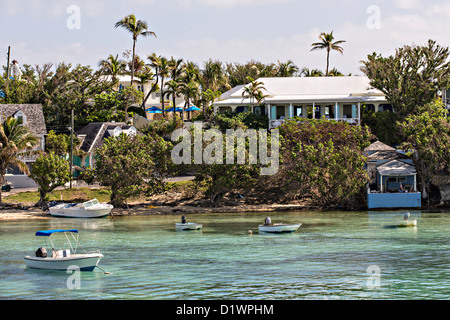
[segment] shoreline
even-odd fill
[[[368,211],[368,209],[352,210],[346,210],[342,208],[324,208],[303,204],[270,204],[248,205],[243,204],[234,206],[212,207],[206,207],[183,205],[172,206],[168,205],[156,206],[146,203],[141,203],[137,204],[132,204],[130,208],[114,208],[109,216],[115,217],[126,216],[168,215],[176,215],[218,213],[237,213],[264,212],[271,213],[295,211],[346,211],[351,212]],[[39,219],[50,219],[54,217],[38,208],[32,207],[14,208],[0,207],[0,222],[5,221],[15,221]],[[389,208],[370,211],[397,210],[440,210],[449,208],[445,206],[431,206],[428,208]]]
[[[147,204],[136,204],[129,208],[114,208],[112,211],[112,217],[127,216],[165,215],[188,214],[221,213],[234,213],[257,212],[284,212],[289,211],[320,210],[320,208],[311,206],[290,204],[280,205],[281,204],[265,205],[245,205],[216,207],[197,207],[184,205],[176,206],[155,206]],[[40,219],[48,219],[53,218],[49,213],[45,212],[38,208],[31,207],[22,209],[14,208],[4,208],[0,209],[0,222],[4,221]]]

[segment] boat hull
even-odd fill
[[[399,222],[398,220],[397,226],[400,227],[416,227],[417,225],[417,220],[400,220]]]
[[[63,209],[65,208],[50,208],[49,211],[51,215],[56,217],[79,218],[100,218],[105,217],[111,212],[112,208],[97,209],[89,210],[88,209],[84,210],[79,210],[81,209],[76,210],[72,210],[69,208]]]
[[[262,225],[258,226],[259,232],[274,233],[291,233],[297,231],[298,229],[301,225],[301,223],[299,224],[282,224],[266,225]]]
[[[66,270],[70,267],[74,266],[78,267],[82,271],[92,271],[96,267],[103,256],[101,253],[90,253],[86,254],[74,254],[68,257],[54,257],[56,258],[48,257],[44,258],[38,257],[25,256],[24,260],[27,267],[36,269],[59,270]]]
[[[202,228],[202,224],[192,223],[176,223],[176,230],[197,230]]]

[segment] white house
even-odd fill
[[[0,104],[0,123],[2,123],[7,117],[12,116],[17,119],[21,119],[23,125],[28,127],[31,133],[39,138],[39,144],[32,150],[39,150],[43,151],[45,148],[45,135],[47,135],[47,131],[43,111],[41,104]],[[12,182],[15,188],[33,187],[37,186],[35,182],[21,171],[18,167],[12,166],[7,169],[7,172],[5,178],[8,182]],[[36,161],[37,155],[31,155],[26,157],[20,157],[19,159],[24,162],[31,170],[31,164]]]
[[[364,104],[368,108],[375,111],[382,111],[391,109],[384,94],[380,91],[371,87],[368,78],[363,76],[346,76],[344,77],[292,77],[260,78],[256,80],[261,82],[262,92],[265,97],[261,107],[255,106],[253,112],[265,114],[270,118],[270,128],[278,127],[287,118],[299,117],[304,118],[324,118],[348,122],[354,124],[360,124],[361,116],[361,108]],[[252,104],[249,98],[243,98],[244,89],[247,85],[238,86],[224,93],[218,101],[214,103],[214,112],[223,112],[230,110],[239,112],[248,110]]]

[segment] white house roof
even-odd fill
[[[396,160],[392,160],[388,162],[378,166],[376,168],[380,175],[394,176],[401,175],[414,175],[416,174],[416,170],[414,166],[414,165],[409,164],[402,161]]]
[[[379,141],[376,141],[370,145],[366,148],[364,150],[365,152],[370,151],[396,151],[396,149],[390,146]]]
[[[346,76],[344,77],[290,77],[260,78],[256,80],[260,82],[265,89],[261,91],[266,95],[265,101],[269,103],[283,102],[310,101],[322,102],[331,101],[385,101],[384,93],[370,86],[370,80],[364,76]],[[248,101],[243,100],[242,94],[244,89],[247,85],[236,87],[225,93],[221,97],[220,101],[216,102],[215,105],[225,105],[242,104]]]

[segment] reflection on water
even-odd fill
[[[188,222],[203,223],[203,229],[194,231],[175,231],[175,225],[180,216],[155,216],[121,217],[88,220],[56,218],[36,221],[0,222],[0,298],[5,299],[274,299],[448,299],[450,288],[448,269],[449,257],[450,213],[411,211],[411,219],[418,219],[418,228],[397,228],[396,223],[406,211],[388,212],[310,212],[270,213],[273,223],[303,223],[298,231],[290,234],[258,234],[258,228],[267,213],[189,215]],[[38,229],[75,228],[80,230],[80,240],[85,250],[100,249],[105,256],[100,264],[103,270],[114,273],[108,276],[100,270],[81,273],[81,289],[73,290],[67,289],[67,280],[70,275],[63,271],[51,271],[26,269],[22,256],[35,252],[33,235]],[[367,284],[371,275],[368,271],[369,266],[378,266],[380,285],[375,289]]]

